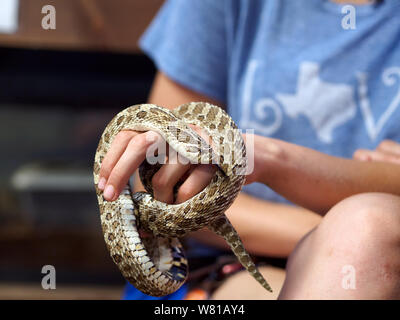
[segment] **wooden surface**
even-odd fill
[[[60,300],[120,300],[124,289],[122,286],[94,286],[60,285],[56,286],[56,289],[50,290],[43,290],[40,284],[36,284],[4,283],[0,283],[0,300],[51,300],[55,299]]]
[[[55,230],[33,229],[9,225],[0,229],[0,300],[32,299],[45,300],[59,299],[64,300],[110,300],[121,299],[125,283],[120,273],[112,261],[105,247],[101,233],[89,233],[82,230]],[[56,290],[46,290],[41,287],[42,276],[42,267],[49,264],[54,266],[56,271]]]
[[[138,52],[137,40],[149,24],[164,0],[54,0],[50,2],[46,0],[19,0],[19,6],[18,31],[13,34],[0,34],[0,46],[32,48],[85,50],[94,50],[120,52]],[[46,15],[41,13],[42,7],[48,4],[53,5],[56,10],[56,30],[44,30],[41,26],[42,18]]]
[[[44,265],[49,264],[66,269],[70,268],[84,271],[109,272],[119,272],[112,261],[106,248],[100,226],[96,231],[79,228],[74,230],[63,228],[35,228],[25,227],[21,225],[5,225],[0,228],[0,265],[2,268],[15,265],[27,268],[40,268]]]
[[[56,283],[61,285],[78,285],[123,286],[125,282],[121,274],[111,258],[106,248],[100,228],[95,232],[79,228],[75,230],[62,229],[27,228],[8,224],[0,228],[0,284],[6,282],[25,283],[33,283],[40,287],[42,276],[42,266],[51,265],[56,269]]]

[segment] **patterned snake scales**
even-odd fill
[[[188,265],[182,246],[177,238],[206,226],[225,239],[240,262],[257,281],[266,289],[272,292],[270,287],[257,268],[246,251],[237,233],[224,214],[238,194],[244,182],[247,162],[245,145],[242,136],[232,119],[219,107],[204,102],[192,102],[178,107],[172,111],[152,104],[134,105],[117,114],[107,126],[102,135],[96,152],[94,166],[94,179],[101,216],[101,222],[106,244],[112,258],[125,278],[141,291],[152,296],[163,296],[174,292],[185,282],[188,272]],[[153,198],[151,179],[162,164],[147,160],[139,167],[139,175],[147,192],[139,192],[132,194],[129,183],[115,202],[108,202],[103,198],[102,191],[97,188],[101,163],[115,136],[120,130],[154,131],[160,134],[172,149],[192,163],[213,163],[218,165],[218,169],[209,185],[196,195],[183,203],[170,205],[160,202]],[[213,148],[186,124],[198,125],[212,140]],[[141,238],[138,232],[139,227],[151,234],[147,237]]]

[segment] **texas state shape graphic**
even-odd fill
[[[307,62],[303,62],[300,66],[296,92],[295,95],[278,93],[276,97],[283,107],[287,115],[292,118],[296,118],[300,115],[307,117],[320,140],[325,143],[332,143],[332,133],[335,128],[343,124],[355,116],[357,107],[354,98],[354,91],[353,87],[349,85],[325,82],[320,79],[319,74],[320,67],[317,63]]]

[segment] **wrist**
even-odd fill
[[[257,135],[247,135],[246,140],[246,145],[248,152],[249,165],[250,173],[246,182],[246,183],[259,182],[268,185],[271,180],[277,172],[278,167],[281,166],[286,157],[283,144],[278,140]]]

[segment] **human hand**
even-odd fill
[[[102,163],[98,188],[104,191],[103,196],[108,201],[115,201],[131,176],[145,159],[147,149],[156,143],[165,143],[161,136],[152,131],[142,132],[123,130],[116,135],[109,150],[106,155]],[[195,165],[176,162],[171,163],[168,159],[152,178],[152,184],[155,198],[160,201],[171,204],[174,200],[173,187],[182,179],[184,181],[178,190],[175,203],[181,203],[192,197],[202,190],[209,184],[215,172],[216,167],[212,165],[204,164]]]
[[[390,140],[383,140],[378,146],[375,150],[357,149],[353,155],[353,159],[361,161],[386,162],[396,164],[400,164],[400,144],[394,141]]]

